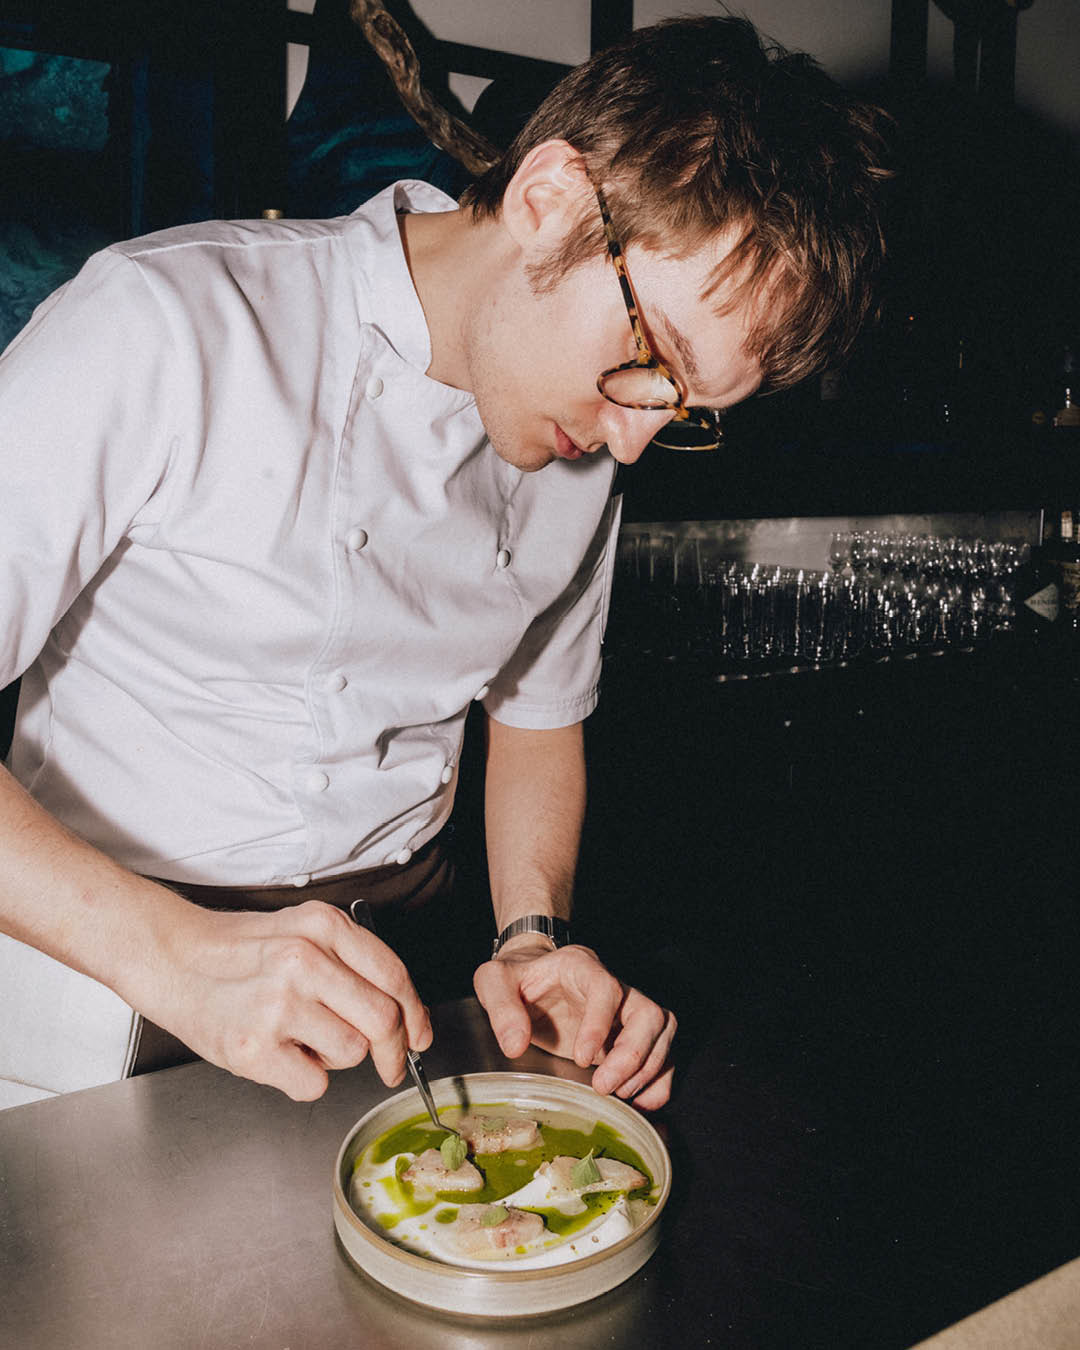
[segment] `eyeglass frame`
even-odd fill
[[[603,224],[608,253],[616,272],[638,353],[637,358],[602,371],[596,381],[597,389],[606,400],[616,406],[645,411],[654,411],[659,408],[670,409],[676,414],[673,420],[685,422],[711,433],[716,437],[711,444],[695,446],[669,446],[659,439],[661,432],[653,440],[666,449],[695,452],[716,450],[723,442],[723,433],[719,423],[720,411],[701,407],[687,407],[679,382],[668,367],[654,352],[646,336],[621,245],[615,232],[609,209],[602,189],[593,183]],[[605,381],[612,375],[632,369],[649,369],[658,371],[670,384],[676,395],[675,401],[662,401],[655,404],[628,403],[611,396],[604,388]]]

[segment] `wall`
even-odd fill
[[[854,82],[881,77],[888,69],[891,0],[751,0],[743,5],[722,6],[693,0],[681,4],[674,0],[636,0],[634,7],[635,26],[640,26],[685,13],[713,13],[726,9],[749,18],[766,35],[789,49],[809,52],[837,79]]]
[[[578,64],[589,55],[590,8],[586,0],[544,0],[540,5],[533,0],[431,0],[410,0],[413,11],[438,38],[460,43],[481,46],[566,64]]]
[[[855,83],[879,79],[888,69],[891,0],[754,0],[727,6],[695,0],[635,0],[634,19],[637,27],[683,13],[741,12],[782,45],[811,53],[837,79]],[[412,0],[413,11],[437,37],[570,64],[578,63],[589,55],[590,0],[449,0]],[[1018,105],[1068,137],[1080,154],[1080,95],[1076,73],[1080,68],[1080,32],[1076,0],[1036,0],[1030,9],[1019,14],[1016,88]],[[946,82],[950,79],[952,25],[930,0],[928,68],[932,77]],[[454,90],[470,107],[479,91],[480,82],[462,79]],[[302,81],[302,52],[293,55],[290,83],[293,102]],[[311,10],[315,0],[289,0],[290,9]]]
[[[836,79],[855,82],[875,79],[887,72],[891,10],[890,0],[749,0],[743,5],[732,4],[731,11],[745,14],[764,32],[783,45],[813,54]],[[1068,136],[1080,153],[1080,14],[1075,0],[1035,0],[1031,8],[1018,15],[1016,98],[1017,106]],[[951,79],[952,24],[931,0],[928,30],[928,72],[931,78],[947,84]],[[636,26],[683,13],[713,13],[717,6],[697,0],[635,0],[634,13]]]

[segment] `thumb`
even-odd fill
[[[532,1034],[531,1019],[519,992],[518,974],[513,965],[490,961],[477,969],[474,978],[474,987],[478,1000],[484,1008],[501,1051],[509,1058],[516,1058],[528,1048]]]

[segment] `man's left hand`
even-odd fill
[[[473,981],[477,997],[486,1011],[501,1051],[511,1059],[520,1056],[531,1043],[583,1066],[597,1065],[591,1084],[596,1091],[633,1100],[635,1105],[650,1110],[663,1106],[670,1098],[673,1073],[669,1052],[676,1029],[676,1017],[635,988],[618,982],[590,949],[575,944],[556,951],[523,941],[478,968]]]

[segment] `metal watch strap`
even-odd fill
[[[556,949],[563,947],[571,942],[570,929],[568,923],[560,918],[539,914],[522,916],[514,920],[499,933],[493,944],[491,959],[495,959],[502,946],[512,938],[525,933],[539,933],[552,941]]]

